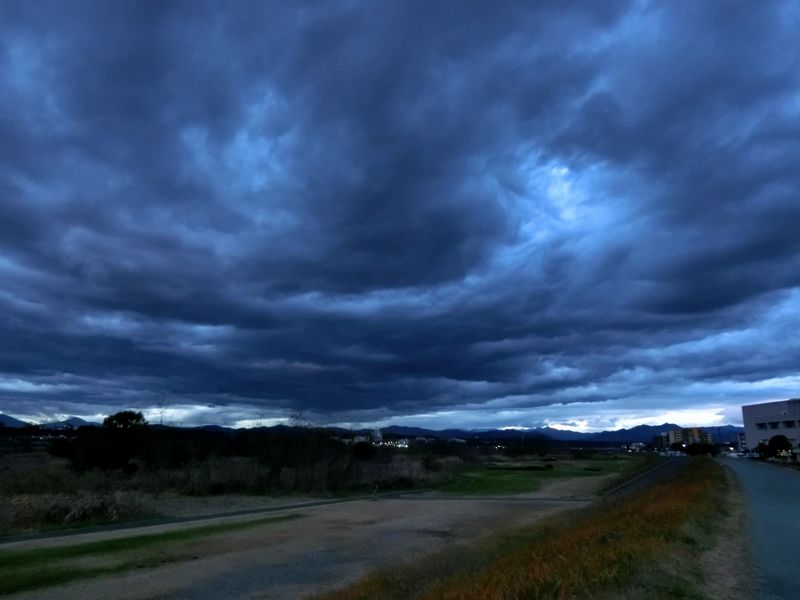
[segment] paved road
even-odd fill
[[[800,553],[800,471],[743,459],[731,459],[724,462],[736,474],[743,487],[748,502],[749,527],[757,573],[758,598],[765,600],[797,600],[800,596],[800,580],[797,572]]]

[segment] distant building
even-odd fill
[[[664,432],[658,434],[654,436],[653,441],[653,446],[657,449],[668,449],[670,445],[669,442],[669,438],[668,433]]]
[[[745,430],[746,444],[749,449],[755,449],[759,443],[768,443],[769,439],[776,435],[784,435],[793,445],[797,445],[800,440],[800,399],[795,398],[787,400],[742,406],[742,413]]]
[[[668,445],[685,443],[682,433],[682,430],[678,429],[676,430],[671,430],[667,432]]]
[[[696,427],[692,428],[686,428],[676,429],[661,433],[654,436],[653,445],[658,449],[668,449],[674,444],[678,444],[686,446],[690,444],[711,444],[712,440],[711,435],[699,428]]]
[[[739,451],[743,451],[748,448],[747,447],[746,441],[746,437],[745,433],[742,432],[737,434],[737,448]]]
[[[697,427],[692,428],[684,428],[676,431],[680,431],[680,443],[690,444],[694,443],[699,444],[712,444],[712,439],[710,434]]]

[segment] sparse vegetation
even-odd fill
[[[448,549],[425,559],[374,572],[348,588],[322,596],[325,600],[349,600],[379,598],[473,599],[558,598],[595,597],[615,590],[630,597],[665,598],[699,598],[703,574],[697,565],[699,556],[711,545],[715,528],[721,518],[726,482],[721,466],[703,457],[689,460],[676,476],[648,489],[586,511],[559,516],[540,526],[512,530],[493,535],[476,544]]]

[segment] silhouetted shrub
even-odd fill
[[[353,457],[357,460],[368,461],[374,458],[376,454],[376,450],[375,446],[367,442],[358,442],[353,445]]]

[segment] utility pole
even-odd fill
[[[166,402],[166,392],[162,391],[159,394],[159,400],[157,404],[159,411],[159,424],[163,427],[163,419],[165,410]]]

